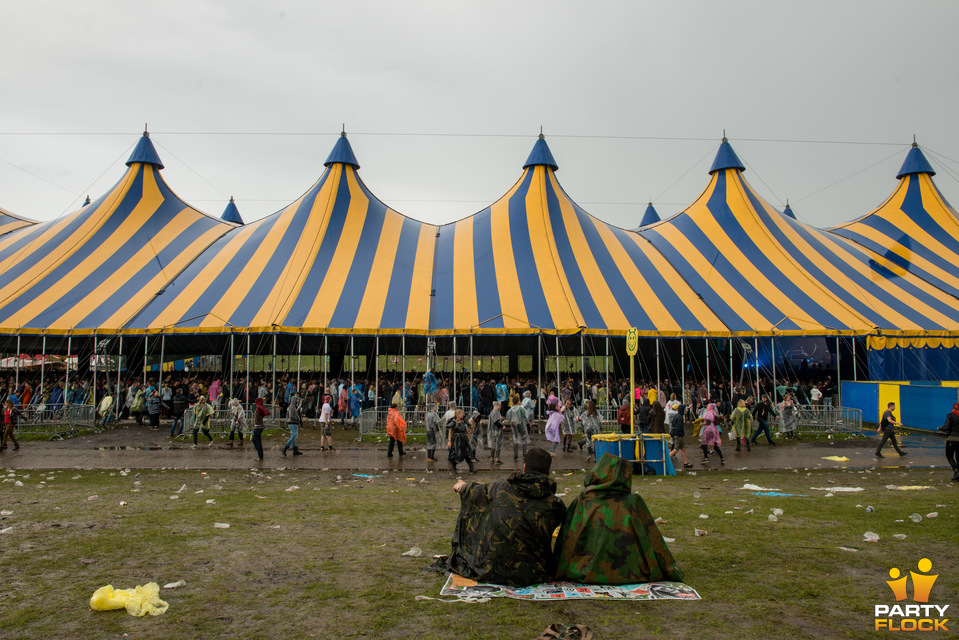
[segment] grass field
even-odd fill
[[[634,483],[654,513],[667,521],[660,526],[689,584],[701,593],[701,601],[532,603],[497,598],[483,605],[414,600],[416,595],[438,596],[443,576],[423,570],[430,560],[400,555],[415,545],[427,555],[447,552],[458,508],[449,474],[384,474],[369,481],[346,472],[278,471],[267,473],[241,472],[61,470],[53,472],[7,471],[0,491],[0,532],[0,638],[212,638],[534,638],[554,621],[589,624],[597,638],[719,638],[873,637],[873,605],[895,603],[886,582],[891,567],[915,571],[919,558],[929,558],[938,577],[930,602],[959,607],[959,566],[956,488],[943,470],[707,472],[673,478],[637,478]],[[99,613],[89,609],[89,596],[103,584],[124,588],[153,581],[162,584],[182,579],[187,586],[160,592],[171,607],[162,617],[133,618],[122,611]],[[556,474],[560,494],[568,489],[570,499],[580,491],[584,473]],[[808,497],[758,496],[742,487],[746,482]],[[864,487],[864,492],[826,494],[811,487]],[[886,487],[925,485],[933,488],[906,492]],[[866,530],[880,534],[879,543],[862,542]],[[506,474],[480,473],[478,481],[498,480]],[[784,509],[776,523],[767,519],[771,508]],[[914,512],[924,516],[918,524],[908,518]],[[694,528],[705,529],[709,535],[694,536]]]

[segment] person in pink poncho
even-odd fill
[[[560,426],[564,418],[563,413],[566,407],[557,407],[557,402],[549,402],[547,405],[547,421],[545,427],[545,435],[547,440],[551,443],[550,448],[550,453],[554,454],[557,446],[560,441]]]
[[[718,422],[720,418],[716,408],[715,403],[709,403],[703,418],[703,423],[701,433],[701,446],[703,453],[703,465],[708,464],[708,447],[712,446],[715,453],[719,456],[721,465],[724,465],[724,457],[720,448],[721,442],[721,436],[719,430]]]

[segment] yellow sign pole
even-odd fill
[[[630,364],[630,385],[629,389],[630,399],[630,433],[635,435],[635,391],[634,368],[634,358],[638,350],[638,332],[635,327],[631,327],[627,333],[626,346]]]

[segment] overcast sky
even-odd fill
[[[249,0],[141,2],[4,0],[1,11],[5,61],[0,71],[0,207],[29,218],[48,221],[78,207],[87,193],[96,199],[121,178],[128,155],[147,122],[173,191],[196,208],[219,217],[231,194],[247,222],[264,217],[297,199],[323,172],[322,164],[344,122],[367,185],[384,203],[413,218],[442,224],[475,213],[499,198],[513,185],[542,125],[559,167],[558,178],[570,196],[592,214],[617,226],[636,227],[650,198],[664,219],[693,202],[708,184],[707,172],[724,129],[747,169],[746,178],[771,203],[781,209],[787,198],[800,219],[824,227],[860,217],[889,196],[914,133],[938,173],[936,181],[948,200],[959,205],[959,39],[957,2],[464,2],[254,2]]]

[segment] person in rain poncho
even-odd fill
[[[229,445],[233,447],[234,434],[238,433],[240,446],[244,445],[244,435],[247,430],[247,422],[245,412],[238,398],[231,398],[228,405],[229,411],[229,418],[231,428],[229,438]]]
[[[682,582],[684,576],[677,566],[642,497],[631,491],[632,467],[628,461],[605,452],[587,475],[583,492],[570,505],[556,541],[557,579],[583,583],[617,585],[666,581]]]
[[[507,479],[487,484],[457,482],[453,489],[461,496],[461,507],[452,541],[452,552],[441,567],[460,575],[481,582],[517,586],[526,586],[552,580],[555,573],[555,561],[552,551],[552,533],[563,521],[567,509],[556,495],[556,482],[549,477],[551,457],[544,449],[532,448],[527,452],[523,471],[513,473]]]
[[[736,440],[736,445],[735,450],[740,452],[742,444],[745,444],[747,451],[751,451],[750,434],[751,429],[752,415],[746,406],[745,400],[741,399],[737,401],[737,407],[730,413],[730,428],[731,434]]]

